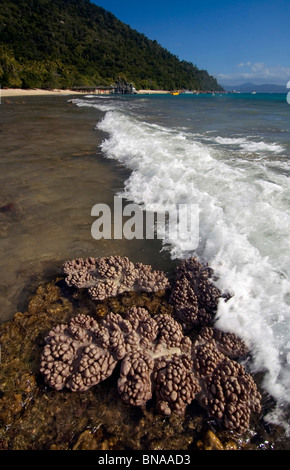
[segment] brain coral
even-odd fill
[[[160,314],[153,318],[145,308],[132,307],[124,317],[111,313],[99,323],[91,317],[82,314],[72,318],[68,324],[57,326],[48,333],[41,359],[41,370],[48,385],[58,390],[66,387],[74,391],[84,391],[110,376],[119,361],[121,361],[120,374],[117,385],[121,397],[124,403],[142,407],[155,394],[157,411],[169,416],[172,412],[182,414],[194,398],[206,409],[209,415],[221,420],[226,428],[243,432],[248,428],[252,412],[260,412],[260,396],[252,377],[245,371],[244,367],[231,359],[246,352],[245,345],[235,336],[220,332],[205,326],[193,342],[183,334],[181,325],[172,317],[166,313]]]
[[[115,256],[97,258],[77,259],[65,262],[63,266],[63,271],[67,277],[65,278],[67,285],[79,288],[86,288],[93,300],[101,301],[108,297],[111,297],[129,291],[133,291],[156,292],[169,287],[169,282],[164,273],[160,271],[152,271],[152,266],[139,263],[133,264],[127,257]]]

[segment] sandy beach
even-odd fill
[[[38,88],[31,90],[24,90],[21,88],[5,88],[0,90],[0,97],[5,98],[5,97],[20,96],[34,96],[57,95],[86,95],[89,93],[86,91],[62,90],[42,90]],[[143,95],[148,94],[153,95],[153,94],[157,95],[170,93],[170,91],[160,90],[138,90],[137,94]],[[90,94],[94,94],[94,92],[90,92]]]
[[[6,98],[4,97],[23,96],[34,96],[57,95],[69,95],[88,94],[88,91],[76,91],[68,89],[67,90],[57,89],[52,90],[36,89],[15,89],[11,88],[9,89],[0,89],[0,97]],[[166,94],[170,93],[169,91],[159,90],[140,90],[136,93],[141,94]],[[90,92],[90,94],[94,94],[94,92]]]
[[[87,94],[87,92],[79,92],[71,90],[63,90],[57,89],[53,90],[35,89],[15,89],[11,88],[9,89],[1,89],[0,92],[0,96],[4,97],[23,96],[32,96],[53,95],[61,95],[82,94]]]

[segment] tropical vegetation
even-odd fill
[[[87,0],[1,0],[0,19],[0,82],[2,87],[43,88],[69,88],[79,86],[109,85],[120,79],[130,82],[137,88],[164,89],[176,89],[217,90],[221,89],[216,80],[204,70],[200,70],[191,63],[178,58],[153,40],[134,30],[119,20],[111,13]]]

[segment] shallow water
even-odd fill
[[[167,269],[172,263],[168,254],[163,254],[157,263],[156,256],[160,249],[160,242],[152,240],[149,244],[142,240],[95,240],[91,235],[91,226],[94,219],[91,215],[91,208],[98,203],[105,203],[112,207],[115,194],[122,190],[124,181],[129,175],[129,171],[122,166],[114,164],[102,156],[99,146],[104,138],[104,133],[95,131],[96,121],[104,115],[99,111],[73,107],[69,101],[71,97],[61,96],[57,97],[43,97],[15,98],[3,100],[0,109],[1,136],[0,175],[0,238],[1,256],[0,279],[0,321],[12,318],[13,314],[25,306],[29,295],[38,284],[56,276],[61,270],[61,265],[65,260],[77,257],[98,256],[117,254],[130,256],[133,261],[146,262]]]

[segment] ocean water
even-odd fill
[[[290,400],[290,187],[289,179],[290,137],[290,107],[284,94],[216,95],[192,95],[72,96],[15,98],[3,100],[0,109],[1,146],[0,151],[0,322],[10,319],[17,310],[24,310],[29,295],[38,285],[60,274],[63,261],[77,257],[119,255],[152,265],[156,269],[172,272],[178,260],[192,255],[212,265],[218,278],[217,283],[220,288],[234,294],[228,302],[220,301],[216,318],[217,327],[234,332],[246,341],[252,352],[252,361],[246,365],[254,372],[263,371],[263,389],[276,399],[277,405],[267,419],[284,425],[288,434],[287,416]],[[182,204],[194,204],[199,210],[199,237],[195,247],[177,238],[164,243],[160,240],[94,240],[91,234],[92,221],[91,210],[96,203],[107,203],[112,210],[116,194],[138,204],[147,211],[161,213]]]
[[[290,150],[290,107],[284,94],[186,95],[157,95],[100,97],[90,96],[73,100],[75,106],[103,112],[102,118],[96,120],[96,132],[104,132],[106,136],[99,146],[106,158],[120,163],[130,171],[120,195],[150,211],[161,212],[179,204],[196,204],[199,209],[199,244],[192,249],[177,238],[162,246],[174,260],[196,255],[201,261],[210,263],[218,277],[217,284],[222,290],[234,294],[228,302],[220,301],[216,318],[217,327],[237,334],[245,340],[252,352],[251,371],[264,371],[263,388],[277,400],[277,408],[268,416],[269,420],[288,426],[283,413],[290,403]]]
[[[29,299],[39,284],[47,282],[62,274],[62,265],[65,260],[78,257],[118,255],[131,257],[134,262],[140,261],[166,271],[175,269],[168,252],[157,258],[160,248],[160,240],[129,240],[94,240],[91,235],[91,227],[94,219],[91,215],[91,209],[97,203],[113,204],[115,194],[123,189],[124,182],[130,174],[129,170],[113,161],[106,159],[99,147],[107,135],[101,131],[96,132],[96,124],[105,114],[97,109],[78,108],[70,102],[71,96],[34,96],[3,99],[0,108],[0,251],[1,255],[0,272],[0,322],[11,319],[17,311],[25,311]]]

